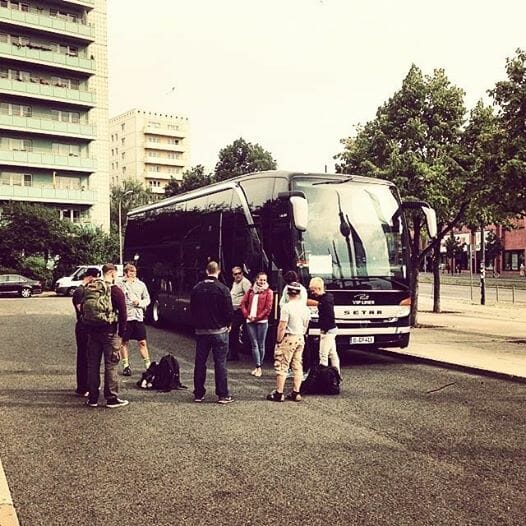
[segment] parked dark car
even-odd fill
[[[35,280],[16,274],[2,274],[0,277],[0,294],[17,294],[22,297],[26,298],[30,297],[34,294],[40,294],[42,291],[42,285],[40,281]]]

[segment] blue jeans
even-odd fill
[[[253,358],[257,368],[262,366],[265,354],[265,342],[268,329],[268,320],[263,323],[247,323],[246,325],[248,332],[250,338]]]
[[[214,361],[215,381],[215,392],[217,396],[221,398],[229,396],[227,376],[226,360],[228,352],[228,343],[229,337],[228,332],[218,334],[200,335],[196,335],[196,349],[194,373],[194,397],[199,398],[204,396],[206,392],[205,383],[207,370],[206,363],[210,351],[212,351]]]

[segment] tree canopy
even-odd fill
[[[195,189],[200,187],[209,185],[213,179],[213,174],[206,174],[204,166],[199,164],[185,171],[180,182],[172,177],[165,189],[165,197],[169,197],[175,195]]]
[[[254,172],[276,169],[277,165],[271,154],[258,144],[253,144],[244,140],[243,137],[235,140],[232,144],[225,147],[219,153],[219,160],[215,167],[214,176],[214,181],[221,181],[233,177]]]

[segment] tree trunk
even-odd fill
[[[433,250],[432,264],[433,268],[433,312],[437,313],[441,313],[440,298],[440,245],[437,245]]]
[[[417,326],[418,296],[419,281],[420,245],[420,225],[417,221],[413,221],[414,227],[413,237],[412,241],[410,263],[411,261],[410,276],[410,288],[411,298],[410,321],[411,328]]]

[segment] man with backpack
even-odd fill
[[[120,359],[120,350],[122,343],[122,338],[126,331],[127,311],[124,294],[120,288],[114,285],[117,269],[112,263],[104,265],[102,269],[102,279],[95,279],[86,285],[82,305],[82,316],[88,332],[88,389],[89,393],[87,403],[88,407],[97,407],[98,403],[100,384],[100,362],[104,356],[104,396],[106,400],[106,408],[116,408],[126,406],[129,402],[118,398],[118,381],[117,370]]]
[[[229,289],[217,279],[220,272],[218,263],[210,261],[206,268],[207,277],[192,289],[190,301],[190,311],[193,324],[195,329],[196,349],[194,373],[194,402],[203,402],[205,397],[206,365],[208,354],[212,351],[214,361],[216,394],[218,404],[227,404],[234,401],[230,395],[228,389],[226,358],[228,353],[229,331],[233,316],[233,305]]]
[[[82,317],[81,309],[86,285],[99,276],[100,272],[97,268],[88,267],[83,277],[82,282],[75,290],[72,297],[72,302],[74,307],[77,320],[75,327],[75,333],[77,349],[76,364],[76,389],[75,393],[79,396],[83,397],[88,396],[87,369],[87,355],[88,333]]]

